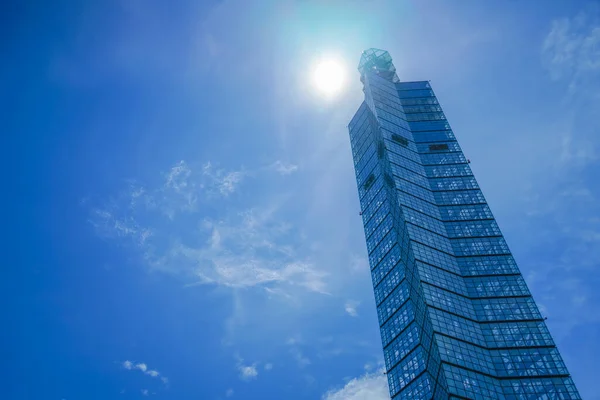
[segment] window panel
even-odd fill
[[[426,190],[429,189],[429,183],[427,177],[416,173],[399,165],[395,163],[390,163],[391,170],[394,175],[415,184],[420,186]]]
[[[423,284],[422,286],[427,304],[437,308],[475,320],[477,318],[469,299],[443,290],[428,284]]]
[[[410,238],[421,243],[441,251],[452,254],[453,247],[450,243],[449,239],[443,236],[434,233],[411,224],[407,224],[406,226],[408,230]]]
[[[437,204],[441,206],[446,205],[460,205],[481,204],[485,204],[485,199],[482,194],[480,190],[467,190],[465,191],[439,191],[433,192],[433,194]]]
[[[529,376],[560,375],[564,375],[568,374],[566,367],[556,348],[513,349],[503,350],[493,350],[491,354],[499,376],[504,377]]]
[[[374,289],[375,301],[378,306],[385,300],[396,287],[405,277],[405,269],[404,265],[400,262],[395,265],[391,270],[381,281]]]
[[[396,142],[391,139],[392,133],[386,130],[381,130],[384,134],[386,149],[396,155],[404,158],[393,158],[398,161],[403,161],[403,159],[408,159],[420,166],[420,157],[416,150],[416,145],[412,142],[408,141],[408,145],[406,146]],[[415,171],[421,172],[423,168],[420,168]],[[388,153],[388,157],[390,156]],[[422,174],[424,175],[424,171]]]
[[[403,216],[405,221],[441,235],[446,235],[446,230],[443,222],[424,213],[419,212],[414,210],[410,208],[403,208]]]
[[[393,231],[390,231],[379,243],[378,245],[369,256],[370,265],[374,265],[378,264],[381,260],[387,253],[392,247],[395,243],[396,236]]]
[[[444,165],[428,166],[424,167],[427,176],[433,178],[451,177],[466,176],[473,176],[472,172],[468,164],[462,164]]]
[[[380,326],[384,324],[409,298],[409,289],[407,283],[405,279],[404,281],[397,285],[390,295],[377,307],[378,318]]]
[[[391,215],[386,218],[383,221],[374,231],[368,239],[367,237],[367,249],[370,254],[373,251],[375,247],[377,247],[390,231],[391,232],[394,226],[394,220]]]
[[[428,215],[434,218],[441,219],[441,217],[438,208],[433,204],[408,193],[398,190],[397,195],[398,203],[405,207],[409,207],[415,210]]]
[[[418,105],[437,105],[438,103],[437,99],[435,97],[415,98],[404,98],[400,97],[401,102],[403,106]]]
[[[394,366],[419,344],[418,328],[416,323],[412,322],[406,330],[395,338],[384,350],[384,358],[387,371]]]
[[[411,131],[415,132],[424,131],[433,131],[450,130],[450,126],[444,118],[443,120],[434,121],[412,122],[409,123]],[[408,115],[411,116],[411,114]]]
[[[405,90],[426,89],[430,89],[430,85],[428,81],[417,81],[413,82],[400,82],[396,84],[397,90],[401,92]]]
[[[446,121],[446,118],[442,111],[437,112],[425,112],[406,114],[406,121],[411,122],[411,127],[413,122],[430,121]]]
[[[466,296],[468,295],[467,287],[465,286],[463,278],[457,275],[451,273],[444,270],[419,261],[417,261],[416,264],[418,268],[420,279],[424,282],[431,283],[436,285]]]
[[[412,248],[415,259],[441,268],[450,271],[457,273],[461,273],[458,268],[455,257],[432,248],[417,242],[412,242]]]
[[[407,327],[410,322],[414,320],[414,314],[411,302],[406,302],[402,308],[398,311],[382,326],[380,330],[382,338],[383,347],[385,348],[403,329]]]
[[[474,189],[478,189],[479,187],[474,177],[470,176],[471,177],[461,177],[439,178],[431,178],[429,181],[432,191],[442,191],[459,190]]]
[[[435,336],[441,358],[444,361],[467,368],[483,372],[490,375],[495,375],[495,367],[491,356],[489,350],[442,335],[436,334]]]
[[[425,154],[421,154],[421,160],[423,165],[440,165],[462,163],[466,163],[467,161],[465,157],[462,153],[429,153]]]
[[[436,145],[446,144],[448,147],[448,149],[442,151],[449,152],[461,152],[461,150],[457,142],[455,141],[450,141],[443,143],[438,143],[440,142],[433,143]],[[431,153],[431,151],[429,147],[430,143],[418,143],[417,145],[416,143],[416,148],[419,153]]]
[[[392,151],[387,152],[389,162],[391,162],[407,170],[425,177],[425,171],[423,167],[417,162],[407,158],[401,155],[399,155]],[[428,183],[423,186],[429,187]]]
[[[358,157],[355,158],[355,172],[359,172],[363,170],[366,164],[370,161],[372,157],[376,152],[376,147],[374,143],[371,143],[365,151],[365,152]]]
[[[479,221],[467,221],[445,222],[445,228],[449,237],[454,238],[475,237],[496,236],[500,236],[501,232],[495,220],[481,220]]]
[[[386,207],[390,207],[389,201],[387,199],[387,192],[383,187],[379,186],[379,190],[372,199],[370,203],[363,207],[362,215],[363,219],[363,224],[370,220],[373,217],[374,213],[378,211],[383,204],[386,204]]]
[[[490,219],[494,218],[487,204],[482,205],[472,205],[450,206],[442,206],[438,208],[443,221],[460,221],[469,220]]]
[[[400,400],[427,399],[431,398],[434,384],[435,383],[428,373],[426,373],[421,375],[413,381],[408,384],[398,395],[395,399]]]
[[[519,273],[515,260],[511,255],[504,255],[502,256],[491,256],[477,257],[459,258],[456,260],[462,272],[462,275],[469,276],[499,274],[508,274]]]
[[[426,361],[426,356],[421,345],[419,346],[399,364],[390,371],[388,371],[388,381],[391,395],[393,396],[404,388],[420,373],[425,369]]]
[[[541,319],[541,315],[532,298],[510,298],[488,299],[479,299],[471,301],[480,321],[501,321],[528,320]]]
[[[482,330],[489,348],[500,347],[517,347],[540,346],[553,346],[554,342],[544,322],[540,321],[536,322],[507,322],[483,324]]]
[[[502,382],[504,392],[508,399],[558,399],[580,400],[581,398],[571,378],[537,378],[525,379],[507,380]]]
[[[449,386],[449,390],[453,393],[465,398],[487,400],[495,400],[504,398],[501,385],[496,379],[457,367],[445,364],[443,367],[445,376]]]
[[[381,177],[381,171],[378,169],[376,169],[375,174],[375,180],[372,185],[367,190],[363,185],[358,188],[360,199],[361,205],[368,205],[379,191],[383,185],[383,180]]]
[[[452,337],[482,346],[485,346],[485,340],[480,326],[481,325],[475,322],[443,311],[439,309],[429,308],[429,314],[435,331],[439,332]]]
[[[363,121],[366,113],[368,109],[365,102],[363,101],[360,106],[356,113],[351,120],[348,126],[350,132],[352,132],[358,126],[360,126],[362,120]]]
[[[454,253],[457,257],[464,256],[476,256],[489,255],[510,254],[508,246],[503,237],[484,237],[480,238],[464,238],[452,239],[450,240]]]
[[[364,225],[365,237],[366,235],[367,239],[374,233],[376,229],[380,229],[384,230],[385,226],[379,227],[386,218],[391,221],[393,221],[393,217],[390,213],[389,204],[385,203],[374,213],[372,218]],[[372,248],[367,251],[371,252]]]
[[[468,289],[470,296],[475,297],[492,297],[515,296],[526,296],[530,294],[524,280],[521,275],[515,275],[511,276],[502,276],[479,278],[467,278],[464,280]]]
[[[403,90],[399,91],[399,97],[404,100],[405,99],[423,97],[434,97],[433,91],[429,89],[425,89],[421,90]]]
[[[413,183],[395,176],[394,179],[397,189],[415,196],[427,201],[433,204],[434,200],[432,192],[427,188],[422,187]]]

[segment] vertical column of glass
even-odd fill
[[[577,399],[579,396],[508,248],[462,152],[427,82],[398,83],[399,93],[415,140],[448,237],[459,267],[459,271],[434,272],[439,276],[431,278],[431,287],[427,284],[428,302],[433,308],[460,315],[462,326],[467,319],[474,329],[470,333],[440,329],[435,336],[444,362],[444,369],[451,391],[461,396],[481,398],[529,398],[544,394],[552,398]],[[450,315],[440,315],[441,319],[450,320]],[[453,282],[442,286],[440,282]]]
[[[423,284],[435,329],[435,339],[442,358],[444,371],[451,393],[460,396],[475,398],[498,399],[503,397],[500,384],[494,377],[495,373],[493,361],[485,346],[485,339],[478,322],[476,310],[470,299],[459,265],[454,257],[454,246],[449,237],[444,220],[446,209],[437,206],[436,230],[426,227],[416,232],[413,247],[423,254],[421,265]],[[469,177],[470,171],[456,173],[458,177],[455,181],[446,181],[443,171],[436,177],[438,165],[443,161],[439,156],[442,149],[446,151],[459,166],[468,166],[435,98],[427,82],[398,83],[399,93],[417,148],[432,195],[431,202],[438,206],[438,193],[440,189],[455,190],[476,185],[476,182],[464,182],[463,175]]]
[[[395,228],[399,237],[400,251],[400,264],[404,270],[404,278],[397,291],[395,290],[378,305],[386,364],[391,397],[399,399],[429,399],[437,392],[438,398],[447,398],[444,379],[438,379],[441,372],[440,358],[433,340],[433,327],[427,313],[424,293],[421,287],[419,273],[410,244],[412,225],[407,223],[401,206],[403,202],[413,204],[429,196],[422,191],[429,192],[422,168],[418,162],[418,155],[400,103],[394,83],[373,73],[367,73],[363,78],[366,102],[376,118],[377,130],[382,135],[378,146],[380,153],[380,163],[385,172],[390,188],[388,196],[392,203],[392,209],[398,215]],[[392,322],[398,315],[400,301],[405,301],[412,311],[413,321],[395,337],[387,337],[388,324],[385,320],[389,315]],[[398,162],[397,157],[406,158],[406,162]],[[378,299],[378,287],[375,286],[376,299]]]

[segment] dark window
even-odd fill
[[[378,156],[380,159],[383,158],[385,149],[384,143],[381,140],[378,145]]]
[[[372,174],[371,173],[365,182],[364,185],[365,190],[368,190],[373,184],[375,180],[375,176]]]
[[[384,178],[385,182],[391,187],[394,187],[395,185],[394,181],[392,177],[386,173],[385,172]]]
[[[392,134],[392,140],[404,146],[408,146],[408,140],[405,138],[401,136],[396,134]]]
[[[431,144],[433,145],[429,145],[429,150],[432,151],[448,150],[449,148],[447,144]]]

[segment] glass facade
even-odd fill
[[[436,98],[429,82],[399,82],[390,56],[386,51],[371,49],[363,52],[359,65],[365,98],[349,125],[350,137],[390,393],[392,399],[581,399],[520,272]]]

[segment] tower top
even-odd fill
[[[358,69],[361,74],[361,81],[367,71],[374,71],[376,74],[394,82],[399,82],[395,67],[393,64],[390,54],[384,50],[373,48],[371,48],[366,50],[362,53],[358,67]]]

